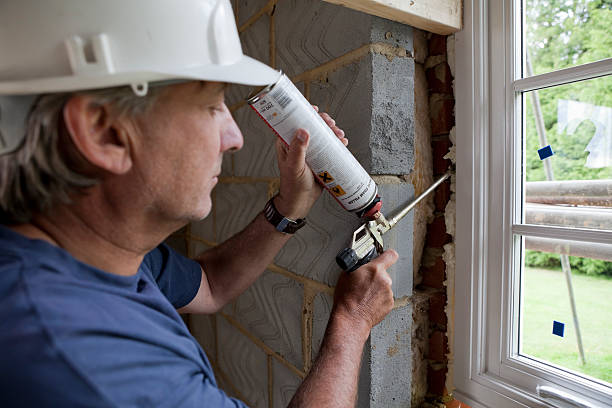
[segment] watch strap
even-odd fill
[[[267,202],[264,208],[264,215],[267,220],[274,226],[277,231],[282,232],[288,234],[292,234],[301,228],[306,224],[306,220],[303,218],[295,220],[290,219],[286,217],[279,213],[274,204],[274,198],[277,196],[274,196]]]

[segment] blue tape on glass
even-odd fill
[[[564,336],[564,330],[565,324],[557,321],[553,321],[553,329],[552,333],[555,335],[562,337]]]
[[[554,153],[550,145],[549,145],[537,150],[541,161],[553,155]]]

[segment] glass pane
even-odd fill
[[[523,223],[607,230],[612,230],[612,75],[599,78],[523,93],[524,117],[524,149],[525,171],[524,212]]]
[[[528,237],[524,237],[525,254],[523,258],[520,317],[519,353],[566,370],[592,377],[612,385],[612,315],[612,245],[585,243]]]
[[[524,15],[523,40],[527,58],[531,64],[532,69],[525,68],[525,77],[596,61],[612,57],[612,2],[608,0],[524,0]]]

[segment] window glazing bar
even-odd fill
[[[582,80],[590,79],[612,74],[612,58],[607,59],[578,66],[563,69],[543,74],[515,80],[513,84],[514,91],[519,92],[523,92],[535,90],[553,86],[576,82]]]
[[[528,224],[512,224],[512,233],[527,236],[575,241],[586,242],[592,242],[612,245],[612,232],[586,229],[561,227],[555,226]]]

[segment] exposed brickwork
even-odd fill
[[[446,207],[451,197],[451,185],[450,180],[441,185],[435,192],[434,200],[435,210],[433,218],[427,227],[427,237],[421,269],[422,281],[416,289],[417,293],[428,297],[428,307],[429,329],[426,358],[428,362],[427,375],[427,396],[423,407],[446,405],[456,407],[464,406],[452,399],[445,387],[448,373],[449,340],[447,336],[448,319],[447,310],[447,269],[443,258],[444,246],[452,241],[452,236],[446,232],[445,213]],[[450,133],[455,123],[454,112],[455,102],[452,87],[453,78],[447,59],[447,37],[439,35],[428,35],[428,56],[425,63],[428,84],[432,138],[432,166],[434,175],[440,175],[448,171],[452,164],[450,160],[444,158],[452,147]]]
[[[438,325],[445,326],[447,323],[448,318],[446,314],[445,309],[447,298],[445,293],[437,292],[429,297],[429,308],[428,315],[430,323]]]
[[[450,185],[451,185],[450,180],[447,180],[437,188],[435,192],[434,199],[435,211],[444,211],[446,206],[450,198],[451,194]]]
[[[426,71],[426,75],[428,84],[428,88],[431,93],[435,93],[452,94],[452,75],[448,63],[444,62],[431,68]]]
[[[447,40],[447,36],[435,34],[431,34],[428,42],[429,56],[446,55],[447,50],[446,46]]]
[[[426,246],[432,248],[442,248],[445,244],[449,243],[451,239],[450,235],[446,233],[446,228],[444,216],[443,214],[438,214],[428,226],[427,233]]]

